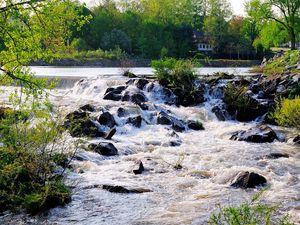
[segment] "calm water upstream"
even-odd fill
[[[81,78],[95,76],[104,76],[108,75],[113,76],[118,76],[124,70],[121,68],[86,67],[62,67],[40,66],[35,66],[30,68],[35,72],[37,76],[42,76],[68,78]],[[241,67],[233,68],[235,67],[222,68],[205,67],[201,68],[197,68],[196,70],[199,75],[210,75],[216,72],[221,72],[232,73],[238,75],[249,75],[249,68],[245,67]],[[143,67],[141,68],[131,68],[130,71],[138,75],[153,75],[153,69],[149,67]]]
[[[96,106],[98,110],[95,116],[99,115],[101,110],[108,110],[113,114],[118,125],[116,134],[110,142],[114,144],[119,152],[119,156],[105,157],[95,153],[85,151],[81,149],[78,154],[81,159],[73,161],[73,168],[81,173],[69,172],[67,181],[74,187],[72,202],[64,207],[60,207],[50,210],[48,214],[36,220],[36,224],[85,225],[112,225],[143,224],[168,225],[185,224],[206,225],[211,212],[216,211],[216,204],[227,205],[237,205],[251,198],[259,190],[255,189],[243,190],[229,187],[231,180],[239,171],[253,171],[267,177],[269,188],[263,196],[265,202],[280,206],[282,213],[289,213],[294,222],[300,224],[300,148],[288,143],[276,141],[272,143],[258,144],[228,140],[232,133],[236,131],[250,128],[257,123],[242,123],[235,121],[220,122],[211,110],[213,104],[220,100],[215,96],[207,95],[208,101],[203,104],[192,107],[178,107],[164,104],[162,90],[158,85],[154,87],[155,91],[147,92],[147,86],[143,89],[151,107],[146,112],[131,102],[123,102],[103,100],[104,93],[108,87],[125,84],[126,79],[119,75],[119,69],[111,68],[78,68],[32,67],[38,75],[48,76],[71,77],[90,77],[85,81],[76,83],[73,88],[56,91],[52,99],[58,107],[66,113],[73,111],[79,107],[88,103]],[[178,133],[178,137],[171,137],[169,127],[162,125],[157,125],[153,116],[159,110],[165,110],[177,117],[185,120],[190,119],[202,121],[205,127],[204,131],[189,131]],[[103,185],[119,185],[131,188],[147,189],[152,191],[142,194],[121,194],[111,193],[99,187]],[[117,116],[118,107],[126,108],[131,116],[140,115],[144,118],[141,128],[136,128],[125,122],[127,118]],[[147,171],[140,175],[133,175],[132,170],[136,160],[142,160]],[[208,74],[218,71],[237,73],[235,68],[202,68],[199,73]],[[261,156],[276,152],[288,153],[290,158],[270,159],[261,158]],[[281,128],[274,126],[274,130],[288,138],[296,134],[294,130]],[[138,68],[131,71],[140,74],[151,74],[152,70],[148,68]],[[33,224],[35,219],[30,220],[22,218],[19,224]],[[179,146],[169,146],[170,141],[179,141],[183,144]],[[184,167],[180,170],[173,169],[178,161]],[[247,73],[248,68],[237,68],[242,73]],[[100,138],[87,141],[91,142],[104,141]],[[8,220],[0,217],[4,221]]]

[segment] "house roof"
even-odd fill
[[[194,38],[198,39],[203,38],[204,38],[204,32],[198,30],[194,30],[193,32]]]

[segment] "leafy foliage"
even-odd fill
[[[271,225],[275,224],[282,225],[293,225],[293,223],[289,221],[288,217],[284,216],[283,218],[279,219],[277,217],[278,208],[276,207],[261,203],[258,200],[260,194],[255,196],[250,202],[243,203],[239,206],[235,207],[234,206],[224,207],[219,206],[219,212],[212,214],[210,218],[208,223],[211,225],[238,225],[242,224],[249,225]]]
[[[7,109],[5,114],[1,120],[0,132],[1,136],[0,140],[3,145],[0,149],[0,188],[1,192],[0,205],[1,210],[17,210],[23,208],[28,212],[33,214],[45,209],[59,205],[63,205],[70,201],[71,190],[67,188],[63,182],[63,176],[65,169],[70,163],[68,156],[61,137],[63,131],[56,117],[52,117],[50,111],[51,107],[44,104],[39,104],[31,101],[30,107],[23,102],[21,108],[17,102],[18,109]]]
[[[246,95],[247,90],[249,90],[246,87],[242,86],[238,86],[231,84],[230,84],[225,88],[224,93],[224,102],[228,105],[229,109],[231,109],[241,111],[247,110],[251,105],[251,99],[250,97]]]
[[[161,84],[169,88],[177,95],[178,99],[178,103],[185,106],[195,103],[199,103],[199,99],[201,99],[202,90],[196,87],[195,83],[197,76],[193,68],[197,65],[193,61],[189,60],[177,60],[173,58],[167,58],[162,60],[156,60],[152,61],[152,66],[155,70],[155,74]]]
[[[283,125],[281,126],[295,127],[299,129],[300,129],[300,98],[298,97],[294,99],[284,99],[279,103],[278,103],[274,113],[273,112],[273,116],[278,124]]]
[[[291,50],[287,52],[287,53],[280,57],[275,59],[271,62],[267,64],[263,71],[267,76],[275,76],[283,74],[286,70],[287,67],[296,65],[299,59],[299,54],[300,54],[298,50]]]

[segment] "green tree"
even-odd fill
[[[291,44],[291,49],[295,49],[296,47],[296,43],[297,27],[299,26],[300,20],[299,16],[300,14],[300,0],[288,0],[290,1],[282,0],[264,0],[266,1],[252,0],[258,5],[257,9],[259,9],[255,12],[251,11],[262,18],[262,19],[273,20],[282,25],[286,30],[289,36],[289,37]]]
[[[17,2],[8,0],[6,1],[1,1],[0,14],[0,28],[1,36],[0,38],[3,42],[4,48],[1,52],[0,65],[0,69],[3,73],[2,81],[6,82],[17,81],[32,88],[40,85],[37,81],[33,81],[33,77],[28,70],[22,68],[35,60],[43,60],[50,61],[58,57],[58,53],[64,49],[71,36],[71,32],[69,28],[73,25],[82,26],[82,18],[77,17],[76,10],[72,1],[52,0],[47,1],[39,0],[41,1],[32,0]]]
[[[129,53],[131,52],[131,40],[125,32],[121,30],[115,29],[114,29],[110,32],[108,32],[104,34],[102,38],[101,45],[104,50],[113,50],[119,47],[121,49]]]

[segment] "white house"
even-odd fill
[[[200,52],[205,53],[209,53],[213,51],[213,48],[209,43],[206,36],[205,36],[204,32],[198,31],[199,30],[194,30],[193,35],[194,41],[197,47],[197,50]]]

